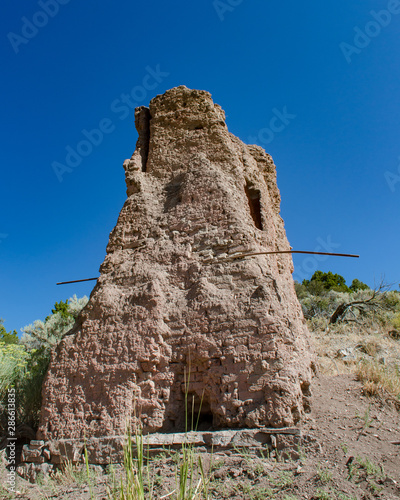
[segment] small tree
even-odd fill
[[[6,344],[18,344],[19,341],[18,336],[16,330],[12,332],[7,332],[3,324],[4,320],[0,318],[0,341],[4,342]]]
[[[355,292],[359,290],[370,290],[370,287],[364,283],[357,279],[353,279],[350,289],[353,292]]]
[[[334,274],[330,271],[326,273],[319,270],[312,275],[311,280],[303,280],[303,285],[305,285],[310,292],[314,294],[320,294],[324,291],[329,292],[327,291],[333,290],[339,292],[349,292],[350,290],[347,286],[344,277],[338,274]]]
[[[54,314],[60,313],[61,317],[65,319],[69,319],[69,318],[73,317],[73,315],[70,309],[70,305],[68,304],[68,300],[64,301],[66,302],[60,301],[61,302],[56,302],[54,307],[51,311],[53,315]],[[74,296],[70,301],[74,301],[78,300],[75,295]],[[47,321],[52,316],[47,316],[44,321]]]

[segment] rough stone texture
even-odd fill
[[[309,455],[321,452],[321,446],[313,435],[303,433],[300,428],[290,428],[274,429],[260,428],[254,429],[175,433],[156,433],[143,436],[143,447],[147,457],[156,457],[165,452],[174,450],[178,452],[190,448],[203,453],[210,453],[214,456],[219,453],[226,453],[242,456],[242,450],[265,458],[266,452],[270,458],[290,459],[295,460],[300,459],[300,453]],[[31,445],[25,445],[22,456],[23,463],[19,464],[17,471],[20,476],[33,483],[37,480],[38,475],[47,476],[68,463],[78,465],[87,462],[92,467],[124,463],[124,449],[127,444],[127,436],[110,436],[101,438],[53,440],[38,447]],[[135,438],[132,439],[132,450],[135,456],[137,452]]]
[[[39,475],[43,477],[49,476],[55,470],[53,465],[48,463],[21,463],[17,468],[17,472],[19,476],[23,478],[32,483],[35,483]]]
[[[42,413],[38,439],[83,438],[123,435],[128,421],[140,419],[144,432],[184,430],[185,421],[185,391],[196,416],[200,412],[200,428],[282,427],[296,424],[308,407],[312,360],[307,329],[295,294],[292,276],[293,266],[290,254],[228,259],[237,253],[290,249],[279,212],[280,200],[274,163],[261,147],[244,144],[227,130],[224,113],[207,92],[178,87],[154,98],[149,108],[139,107],[135,114],[139,138],[132,158],[124,162],[128,197],[110,238],[100,276],[89,301],[73,328],[54,352],[44,386]]]
[[[295,427],[277,429],[265,428],[234,430],[206,431],[193,431],[185,433],[154,433],[143,437],[143,449],[152,456],[156,455],[167,449],[182,450],[183,446],[193,446],[198,451],[215,451],[256,448],[283,451],[292,454],[302,446],[311,445],[320,447],[314,437],[308,434],[303,434],[301,429]],[[85,461],[84,451],[85,446],[89,463],[105,465],[112,463],[121,463],[124,459],[124,450],[127,440],[125,436],[109,436],[101,438],[77,439],[66,439],[56,440],[46,443],[46,448],[34,451],[40,453],[38,455],[30,450],[29,445],[25,446],[22,461],[26,463],[39,463],[50,462],[57,467],[66,462],[77,463]],[[135,436],[132,440],[132,449],[136,451]],[[37,460],[40,455],[41,460]]]

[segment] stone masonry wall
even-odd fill
[[[227,131],[223,110],[213,102],[209,93],[180,86],[155,97],[148,108],[137,108],[135,118],[139,137],[134,155],[124,162],[128,196],[110,238],[100,276],[88,303],[73,329],[64,338],[53,354],[43,390],[43,404],[38,440],[123,435],[128,421],[140,421],[145,432],[185,430],[185,394],[204,428],[281,427],[297,424],[308,407],[312,359],[308,332],[295,294],[292,276],[293,267],[291,255],[269,255],[232,259],[240,253],[290,249],[279,212],[280,196],[276,183],[275,166],[270,156],[259,146],[247,146]]]

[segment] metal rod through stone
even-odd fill
[[[255,252],[246,254],[234,255],[225,259],[230,259],[234,260],[236,259],[259,255],[285,254],[305,254],[318,255],[335,256],[342,257],[359,258],[359,255],[350,254],[332,253],[320,252],[302,251],[289,250],[285,251],[277,251],[259,252]],[[83,279],[79,280],[69,281],[56,283],[56,285],[62,285],[76,283],[91,281],[99,279],[97,277],[95,278]]]
[[[60,285],[76,283],[84,282],[89,281],[97,280],[99,278],[98,277],[94,278],[84,279],[71,281],[63,282],[56,283],[56,285]]]
[[[359,258],[359,255],[334,253],[319,252],[303,251],[288,250],[286,251],[276,251],[260,252],[256,252],[244,254],[235,255],[228,257],[233,259],[242,258],[246,257],[259,255],[282,254],[307,254],[318,255],[335,256],[344,257]]]

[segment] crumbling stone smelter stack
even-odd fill
[[[149,107],[136,108],[135,119],[139,137],[134,155],[124,163],[128,196],[110,238],[100,277],[74,328],[65,336],[53,354],[43,389],[43,401],[38,440],[77,439],[125,434],[127,422],[140,422],[144,432],[184,431],[187,400],[189,419],[199,420],[200,428],[286,427],[298,423],[309,406],[312,357],[308,333],[294,289],[292,257],[286,254],[237,257],[244,253],[290,249],[280,214],[280,196],[276,182],[276,168],[271,158],[261,147],[245,145],[227,130],[224,112],[212,99],[209,93],[180,86],[152,99]]]

